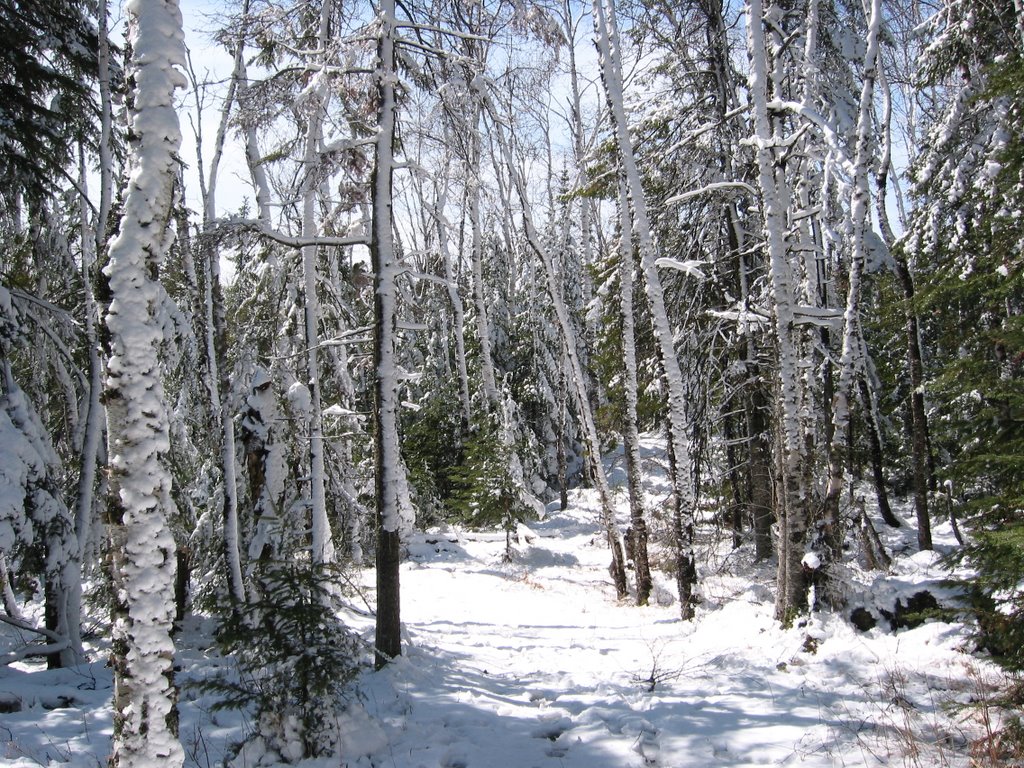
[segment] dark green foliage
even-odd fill
[[[519,523],[531,518],[532,512],[523,501],[520,483],[512,471],[514,447],[504,442],[501,428],[488,417],[466,441],[464,462],[451,471],[453,490],[449,506],[462,522],[474,527],[483,528],[499,526],[507,532],[510,546],[510,538]]]
[[[605,449],[610,450],[618,444],[625,416],[624,357],[622,331],[623,323],[620,309],[619,288],[621,257],[617,252],[606,258],[599,268],[593,270],[593,279],[603,297],[601,318],[591,364],[594,375],[605,393],[605,399],[596,407],[595,418],[597,428]],[[657,350],[646,302],[642,294],[642,288],[637,280],[634,290],[634,308],[638,385],[637,417],[639,431],[653,429],[664,416],[665,398],[662,392]]]
[[[990,652],[996,660],[1015,672],[1024,671],[1024,595],[1019,588],[1024,571],[1024,524],[1018,521],[1002,526],[993,526],[988,530],[976,530],[968,547],[954,558],[967,557],[978,570],[978,576],[962,586],[965,590],[968,608],[977,620],[977,639],[979,646]]]
[[[403,454],[421,524],[429,525],[446,516],[445,504],[451,495],[453,486],[452,473],[462,460],[462,448],[463,418],[457,390],[457,382],[434,378],[424,384],[425,395],[420,401],[418,411],[403,410]]]
[[[980,642],[1015,670],[1024,669],[1024,605],[1017,588],[1024,579],[1024,262],[1021,255],[1024,242],[1024,170],[1020,159],[1024,141],[1024,69],[1015,26],[1004,21],[1015,18],[1012,4],[1002,1],[987,5],[948,3],[935,18],[939,41],[930,47],[923,71],[929,85],[947,89],[952,81],[966,93],[958,111],[948,107],[916,169],[916,192],[923,197],[910,240],[919,272],[928,276],[919,293],[925,341],[932,351],[933,365],[930,399],[937,406],[932,438],[937,451],[940,480],[951,482],[956,505],[972,535],[960,557],[977,569],[977,577],[967,586],[980,631]],[[969,25],[961,16],[970,13]]]
[[[294,751],[294,740],[301,740],[302,757],[329,756],[336,746],[335,717],[349,684],[359,670],[359,651],[356,638],[337,617],[337,579],[332,566],[295,562],[269,562],[261,564],[258,580],[260,586],[246,610],[227,617],[217,637],[224,654],[233,658],[237,675],[218,677],[201,686],[220,695],[214,709],[247,709],[253,712],[257,735],[267,739],[267,745],[287,759]]]
[[[75,143],[95,131],[95,109],[89,85],[95,79],[97,42],[95,29],[82,0],[0,0],[0,26],[3,30],[4,44],[0,50],[0,174],[9,192],[17,188],[30,197],[37,197],[53,189],[55,182],[62,177]]]

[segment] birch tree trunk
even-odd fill
[[[810,512],[810,493],[806,481],[807,448],[802,428],[801,409],[803,382],[798,366],[798,351],[794,285],[786,238],[786,216],[789,194],[787,181],[775,155],[782,138],[776,134],[768,112],[769,59],[765,42],[765,18],[761,0],[748,0],[746,10],[747,42],[750,61],[749,88],[753,119],[759,183],[762,194],[764,223],[774,320],[775,341],[778,360],[776,387],[780,426],[778,467],[779,499],[779,533],[776,617],[785,622],[806,608],[807,596],[803,565]]]
[[[206,231],[202,240],[203,267],[205,272],[204,289],[205,341],[212,411],[219,435],[219,448],[224,497],[222,510],[223,546],[227,575],[228,592],[235,609],[247,601],[243,575],[239,529],[238,492],[235,427],[230,408],[230,382],[227,357],[227,325],[220,270],[220,252],[210,231],[216,222],[216,194],[219,178],[219,170],[230,117],[239,84],[244,76],[245,17],[250,3],[246,0],[241,10],[242,26],[235,40],[234,64],[215,140],[204,198],[203,226]],[[197,146],[201,148],[201,136],[197,136]],[[202,156],[197,161],[202,166]]]
[[[98,11],[98,74],[100,98],[101,130],[98,150],[100,163],[100,199],[95,220],[91,228],[87,224],[88,201],[83,196],[81,217],[82,221],[83,253],[82,276],[85,300],[85,334],[88,347],[88,370],[89,392],[78,487],[76,494],[75,523],[80,555],[84,564],[91,536],[98,464],[102,448],[105,413],[101,402],[103,365],[100,353],[99,331],[97,323],[99,317],[94,285],[95,275],[94,271],[107,244],[107,218],[110,212],[113,168],[111,143],[112,104],[110,90],[109,45],[107,30],[107,3],[100,1]],[[82,183],[85,191],[85,178],[84,157],[81,157]]]
[[[828,480],[825,493],[822,535],[827,558],[831,562],[840,559],[843,538],[842,523],[840,519],[840,501],[845,475],[851,406],[850,402],[854,384],[863,366],[863,348],[860,325],[860,289],[865,260],[865,233],[869,223],[871,198],[869,183],[869,169],[874,118],[873,100],[876,69],[878,60],[881,19],[880,0],[871,0],[857,130],[853,186],[850,204],[851,230],[847,298],[843,321],[843,337],[838,367],[839,375],[833,395],[832,433],[828,456]],[[835,580],[827,579],[826,583],[833,584]]]
[[[400,454],[398,426],[398,397],[399,375],[395,351],[396,279],[400,266],[397,262],[394,243],[393,197],[394,148],[396,121],[395,0],[382,0],[379,10],[378,69],[376,73],[378,100],[378,119],[371,193],[372,201],[371,259],[374,276],[374,342],[375,384],[373,413],[377,544],[376,563],[377,603],[375,649],[375,667],[379,669],[401,654],[400,596],[400,574],[402,511],[405,480]]]
[[[619,44],[615,24],[613,0],[594,0],[595,34],[602,71],[602,77],[620,159],[633,212],[633,230],[639,250],[641,268],[659,350],[659,358],[667,390],[669,425],[670,453],[674,457],[672,526],[675,537],[677,586],[679,591],[681,616],[685,620],[694,617],[696,569],[693,547],[695,500],[693,485],[693,450],[688,430],[686,394],[683,375],[675,350],[673,331],[668,316],[663,287],[657,269],[657,254],[647,210],[645,197],[625,114]]]
[[[634,259],[632,233],[633,229],[629,209],[629,202],[624,179],[619,178],[619,206],[621,226],[620,311],[622,323],[622,341],[623,347],[625,410],[623,428],[623,441],[630,511],[630,527],[628,551],[632,552],[637,590],[636,599],[638,605],[646,605],[653,587],[648,554],[648,533],[642,484],[642,470],[638,428],[638,383],[633,294],[633,279]]]
[[[111,348],[106,377],[110,471],[109,519],[115,600],[112,635],[112,662],[115,676],[112,768],[179,767],[184,755],[177,736],[176,693],[173,684],[173,644],[170,637],[174,609],[175,543],[168,526],[171,478],[166,461],[169,439],[158,352],[162,338],[159,310],[162,294],[157,272],[173,238],[169,222],[181,129],[174,108],[174,90],[187,84],[178,67],[185,66],[182,21],[176,0],[128,5],[128,33],[132,54],[129,83],[130,173],[119,234],[111,244],[106,272],[112,299],[105,317]]]
[[[84,150],[79,146],[80,180],[82,195],[80,202],[80,222],[82,238],[82,275],[84,300],[85,338],[88,349],[88,386],[85,405],[85,424],[81,453],[80,472],[75,497],[74,526],[78,552],[77,573],[69,589],[67,614],[69,626],[74,630],[76,641],[73,646],[80,651],[80,634],[82,587],[82,574],[92,534],[96,485],[103,433],[104,411],[101,400],[103,384],[97,325],[98,316],[92,280],[96,263],[95,238],[88,223],[88,201],[86,197],[86,174]]]
[[[314,240],[319,233],[316,215],[316,200],[319,186],[317,179],[323,135],[323,122],[328,96],[323,85],[318,85],[310,96],[309,113],[305,142],[304,166],[305,176],[302,188],[302,237],[307,244],[302,247],[304,318],[308,385],[310,393],[309,438],[311,528],[311,552],[313,564],[333,563],[335,550],[326,508],[325,449],[319,355],[319,329],[320,311],[317,291],[318,275],[317,263],[318,247]],[[330,34],[332,3],[322,2],[318,38],[320,55],[325,58]]]

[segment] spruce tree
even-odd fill
[[[907,244],[918,271],[930,274],[919,295],[926,337],[933,351],[931,397],[939,412],[934,431],[938,452],[939,475],[973,533],[963,554],[979,573],[970,587],[984,643],[1017,669],[1024,668],[1024,599],[1018,587],[1024,577],[1024,347],[1024,226],[1019,215],[1024,205],[1024,134],[1024,72],[1017,5],[1007,1],[987,5],[945,2],[930,23],[932,39],[921,65],[926,94],[945,97],[928,130],[926,147],[913,170],[919,203]]]

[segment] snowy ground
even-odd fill
[[[519,541],[516,561],[503,564],[504,535],[452,530],[416,534],[401,574],[406,655],[380,674],[366,673],[345,728],[346,767],[371,768],[598,768],[796,765],[803,766],[969,766],[972,742],[985,733],[979,710],[959,707],[981,697],[999,673],[963,650],[970,646],[962,626],[935,621],[893,633],[885,623],[863,634],[842,616],[818,613],[808,624],[783,630],[772,619],[770,566],[749,566],[749,553],[705,544],[701,609],[694,623],[679,622],[670,579],[658,574],[657,605],[641,608],[616,602],[607,574],[608,553],[602,543],[593,493],[578,492],[565,513],[553,509]],[[0,712],[21,705],[21,711],[0,714],[0,762],[20,768],[43,765],[103,766],[109,749],[111,674],[100,661],[80,670],[51,673],[24,663],[0,669]],[[906,552],[887,575],[848,571],[855,602],[882,608],[925,587],[939,591],[937,582],[946,577],[931,554],[913,554],[914,531],[905,528],[886,539],[891,548]],[[245,725],[237,714],[210,713],[209,698],[186,688],[182,702],[182,735],[190,765],[205,768],[217,764]],[[181,639],[179,680],[196,679],[224,661],[205,647],[204,622],[194,621]],[[648,486],[654,503],[667,491],[652,441],[645,446],[653,469]],[[350,620],[369,636],[372,620],[354,613]]]

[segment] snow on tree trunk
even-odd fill
[[[98,150],[100,170],[100,200],[92,227],[87,223],[89,204],[85,195],[86,185],[85,158],[80,155],[82,194],[81,206],[83,254],[82,273],[84,292],[85,339],[88,346],[88,392],[79,479],[75,499],[75,527],[82,565],[85,561],[91,538],[98,466],[102,449],[105,412],[102,405],[103,370],[97,324],[99,317],[94,287],[95,267],[107,244],[106,227],[111,205],[113,164],[111,146],[112,105],[110,87],[109,49],[106,2],[100,2],[98,10],[98,78],[100,98],[101,131]]]
[[[208,383],[212,411],[220,445],[220,464],[223,482],[222,542],[227,572],[228,593],[235,607],[245,604],[246,596],[243,578],[239,536],[238,507],[238,489],[234,423],[230,410],[230,385],[227,362],[227,326],[220,271],[220,252],[212,235],[208,234],[202,240],[203,265],[205,274],[203,304]],[[219,176],[219,168],[238,79],[239,62],[243,51],[242,31],[236,40],[235,67],[221,114],[205,194],[203,220],[204,229],[209,231],[216,223],[216,193]],[[197,136],[197,144],[201,143],[201,136]]]
[[[398,418],[400,376],[395,347],[397,288],[396,281],[402,266],[397,261],[394,242],[393,199],[394,146],[396,125],[395,0],[382,0],[379,13],[378,68],[375,75],[378,94],[378,118],[371,188],[372,201],[371,258],[374,281],[374,346],[375,382],[373,406],[376,522],[377,530],[377,605],[375,651],[375,666],[379,669],[401,653],[399,572],[403,510],[408,509],[408,489],[400,454]]]
[[[307,108],[309,116],[305,140],[304,170],[305,176],[302,188],[302,237],[307,244],[302,247],[304,319],[308,384],[310,394],[309,437],[311,531],[311,556],[315,565],[334,562],[335,551],[326,507],[326,487],[324,453],[323,414],[320,378],[318,325],[320,317],[319,301],[317,291],[317,260],[318,246],[314,243],[318,232],[316,209],[320,155],[323,138],[323,118],[326,112],[327,91],[323,84],[317,84],[312,87]],[[329,41],[332,3],[324,2],[321,7],[319,34],[319,50],[324,52]]]
[[[652,581],[648,552],[648,532],[644,504],[638,425],[638,383],[633,296],[633,280],[634,258],[632,234],[633,227],[629,211],[629,202],[624,180],[619,178],[619,210],[621,225],[620,307],[623,346],[625,410],[623,428],[623,440],[630,511],[630,531],[628,537],[628,547],[634,563],[638,605],[646,605],[652,589]]]
[[[806,587],[802,564],[810,515],[810,495],[805,479],[806,465],[806,449],[801,420],[802,389],[805,383],[799,372],[794,285],[786,238],[786,219],[789,191],[782,169],[777,165],[776,152],[780,139],[774,132],[768,109],[769,60],[764,37],[764,14],[761,0],[748,0],[746,10],[747,39],[750,70],[748,78],[758,169],[758,178],[763,200],[764,230],[769,260],[768,264],[773,308],[776,351],[778,362],[776,386],[780,425],[779,483],[781,491],[779,502],[778,590],[776,600],[776,617],[785,621],[806,607]]]
[[[577,23],[572,14],[573,6],[570,0],[564,0],[563,10],[565,26],[563,32],[567,40],[568,58],[568,69],[570,77],[571,114],[570,127],[572,132],[574,160],[577,166],[583,168],[587,162],[587,153],[583,114],[583,102],[576,57],[576,33]],[[588,266],[594,264],[594,235],[593,231],[594,203],[588,196],[581,196],[579,200],[580,251],[582,263]],[[582,276],[582,305],[589,305],[593,295],[592,278],[585,270]],[[585,7],[580,6],[581,19],[585,11]]]
[[[16,620],[22,620],[22,616],[13,587],[7,562],[7,558],[5,553],[0,553],[0,594],[2,594],[2,601],[5,614],[9,617]]]
[[[858,115],[853,185],[850,204],[850,245],[847,297],[843,321],[843,340],[838,365],[839,375],[833,395],[832,422],[832,437],[828,453],[828,476],[825,494],[821,534],[826,557],[831,562],[840,559],[844,536],[840,517],[840,499],[844,482],[851,407],[850,403],[854,384],[863,366],[863,348],[860,324],[860,290],[865,261],[865,235],[869,222],[871,197],[869,183],[869,165],[872,159],[873,105],[875,73],[878,60],[881,19],[880,0],[872,0],[868,25],[862,88]],[[826,579],[825,584],[838,586],[838,580]]]
[[[88,388],[84,403],[85,413],[85,426],[81,450],[80,471],[75,497],[74,523],[79,555],[78,570],[71,587],[75,593],[69,599],[68,621],[77,631],[81,621],[82,571],[91,538],[97,474],[103,435],[104,412],[101,400],[102,386],[102,368],[97,331],[97,309],[92,280],[96,261],[95,240],[88,222],[89,205],[86,195],[86,174],[84,153],[80,146],[80,182],[82,189],[80,220],[82,239],[82,277],[84,292],[85,339],[88,346]]]
[[[173,684],[173,645],[170,635],[174,613],[175,543],[168,526],[171,478],[166,461],[169,438],[158,352],[162,339],[162,324],[158,315],[162,293],[157,274],[174,235],[169,226],[180,133],[173,92],[187,83],[178,68],[185,64],[181,15],[176,0],[141,2],[128,2],[128,35],[132,53],[129,84],[130,171],[119,235],[111,242],[106,273],[112,300],[105,316],[111,349],[106,378],[110,472],[109,518],[115,601],[112,635],[112,663],[115,673],[113,753],[110,764],[115,768],[173,768],[183,763],[183,751],[177,737],[176,693]]]
[[[657,269],[657,252],[648,215],[643,187],[626,119],[623,95],[621,61],[612,0],[594,0],[595,35],[602,71],[602,77],[619,155],[633,212],[633,224],[646,293],[651,310],[654,331],[659,350],[659,358],[667,391],[669,424],[670,452],[674,458],[672,527],[675,536],[677,586],[679,590],[681,617],[689,620],[694,614],[696,575],[695,556],[693,548],[694,518],[696,501],[693,485],[693,451],[688,430],[686,392],[683,374],[675,351],[674,336],[668,316],[663,287]]]

